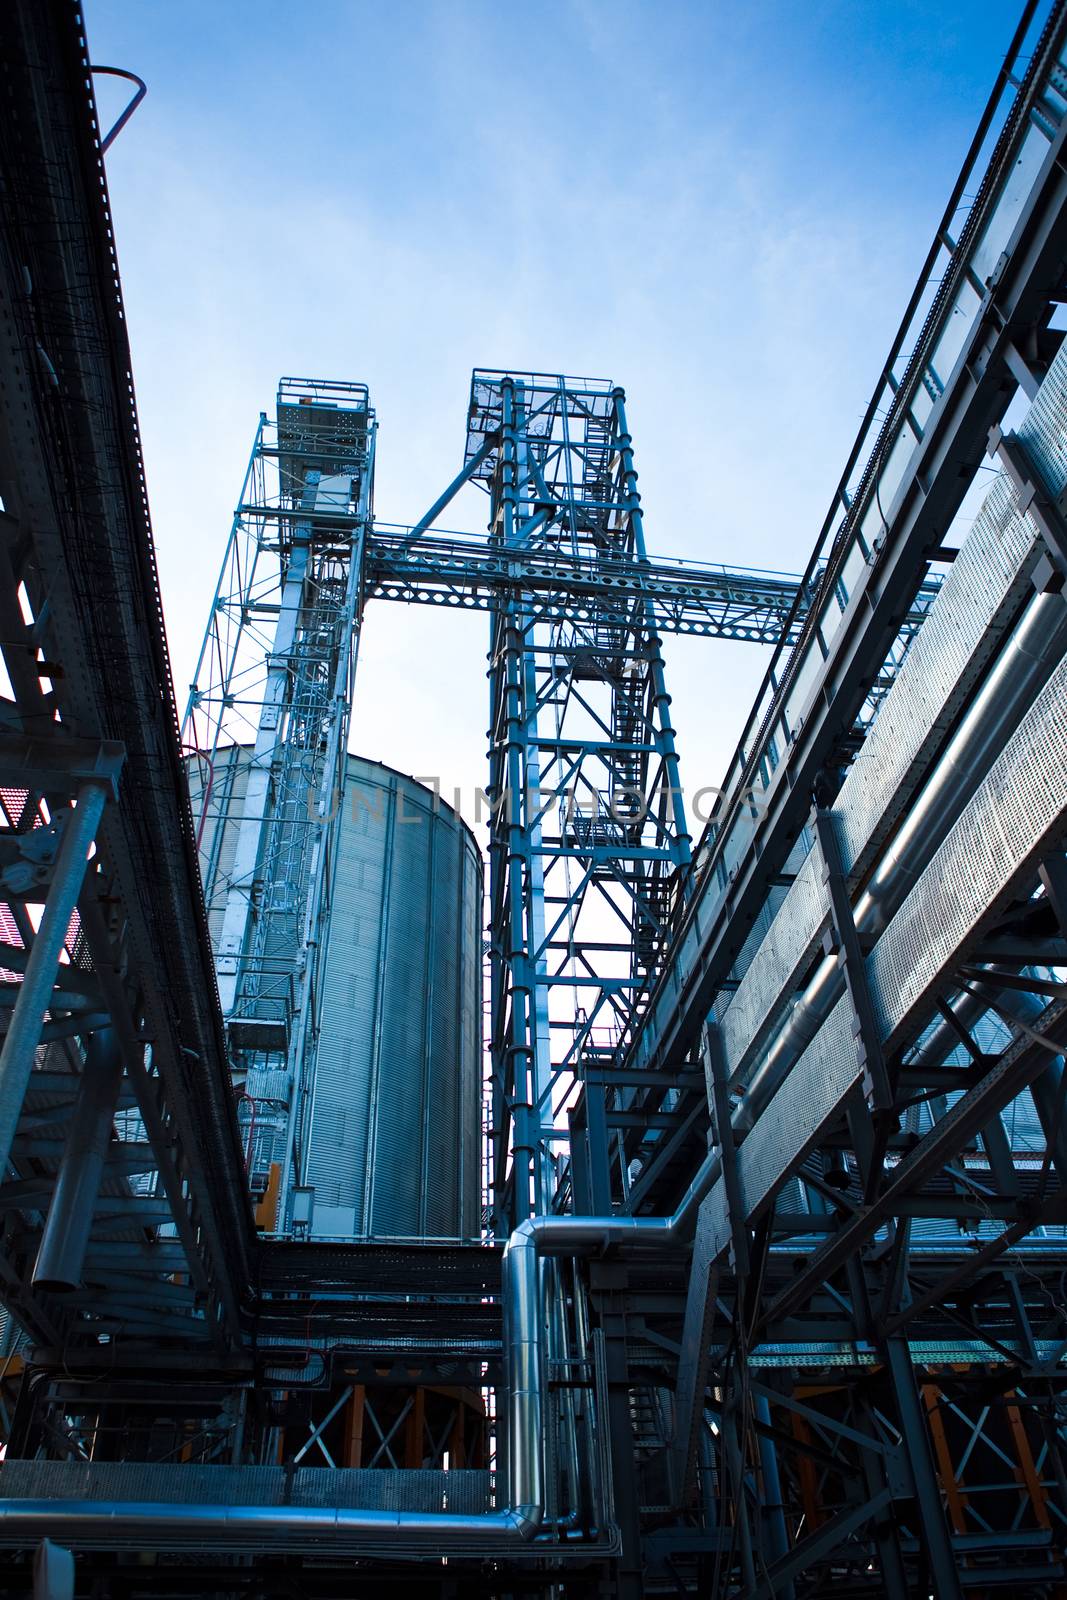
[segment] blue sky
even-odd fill
[[[176,684],[184,698],[256,419],[285,373],[367,381],[380,418],[377,513],[385,521],[414,521],[459,468],[471,367],[507,365],[608,377],[626,386],[650,548],[656,554],[800,571],[822,520],[865,404],[1018,17],[1016,0],[703,1],[538,0],[523,7],[472,0],[185,1],[86,0],[93,59],[141,73],[150,94],[107,157]],[[367,618],[353,735],[362,753],[470,790],[483,779],[486,619],[380,606]],[[758,647],[671,640],[667,658],[687,787],[719,778],[766,660]],[[103,119],[121,95],[103,80]]]

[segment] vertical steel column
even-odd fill
[[[613,1572],[611,1594],[619,1600],[640,1600],[644,1593],[640,1533],[640,1498],[634,1470],[634,1440],[627,1361],[625,1295],[628,1274],[624,1265],[592,1262],[590,1273],[590,1285],[603,1329],[609,1415],[607,1420],[616,1517],[622,1539],[622,1551]]]
[[[345,603],[337,622],[336,658],[327,734],[327,749],[317,792],[310,807],[317,835],[311,848],[299,953],[295,1024],[286,1060],[290,1078],[290,1108],[280,1174],[278,1209],[279,1227],[286,1228],[290,1189],[297,1180],[295,1153],[303,1154],[315,1082],[318,1015],[312,1015],[312,1004],[319,999],[317,978],[325,957],[329,926],[328,914],[338,856],[338,835],[342,824],[347,770],[348,734],[362,620],[363,573],[366,533],[372,517],[370,498],[372,464],[361,473],[359,510],[350,541]],[[369,461],[373,463],[373,423],[368,427]]]
[[[883,1342],[901,1426],[903,1444],[913,1476],[922,1530],[922,1542],[928,1560],[930,1577],[936,1600],[963,1600],[951,1537],[942,1506],[940,1489],[907,1344],[900,1336],[893,1336]]]
[[[598,1073],[586,1078],[583,1106],[585,1118],[586,1148],[588,1159],[588,1175],[592,1212],[597,1215],[608,1215],[612,1207],[609,1134],[605,1098],[605,1086]]]
[[[761,1513],[768,1530],[767,1550],[772,1563],[787,1555],[790,1547],[786,1524],[776,1446],[767,1434],[760,1432],[758,1438],[760,1469],[762,1482]],[[771,1425],[770,1405],[765,1395],[757,1395],[755,1401],[756,1422],[767,1428]],[[775,1593],[783,1600],[794,1600],[795,1588],[791,1580],[782,1585]]]
[[[710,1353],[709,1344],[717,1279],[709,1237],[711,1202],[705,1198],[699,1212],[688,1285],[676,1396],[674,1437],[672,1451],[679,1495],[684,1504],[691,1488],[696,1464],[696,1445],[703,1412]],[[720,1153],[730,1226],[734,1273],[739,1282],[748,1279],[750,1259],[749,1236],[737,1160],[728,1090],[728,1073],[717,1024],[712,1019],[704,1030],[702,1044],[711,1123]]]
[[[880,1566],[880,1578],[887,1600],[906,1600],[908,1588],[898,1528],[891,1501],[876,1513],[873,1530]],[[873,1448],[860,1448],[859,1466],[862,1477],[862,1494],[869,1502],[882,1501],[895,1490],[888,1456],[879,1449],[878,1432],[868,1404],[862,1395],[857,1397],[857,1404],[869,1426]],[[869,1283],[856,1256],[848,1262],[847,1273],[856,1339],[871,1344],[880,1351],[883,1347],[878,1320],[873,1313]],[[897,1287],[886,1291],[892,1295],[897,1293],[906,1258],[906,1238],[903,1249],[894,1253],[890,1269],[891,1281]],[[867,1109],[859,1090],[854,1092],[854,1106],[850,1116],[850,1127],[856,1128],[860,1118],[867,1119]],[[868,1193],[871,1185],[872,1162],[861,1158],[860,1171],[863,1190]],[[825,1213],[829,1210],[825,1198],[816,1192],[811,1196]]]
[[[111,786],[106,780],[86,779],[79,784],[75,806],[67,813],[41,920],[29,954],[23,979],[0,1055],[0,1176],[6,1171],[19,1119],[65,941],[86,872],[88,853],[95,837]]]
[[[710,1346],[718,1281],[710,1240],[710,1200],[704,1199],[699,1210],[689,1277],[676,1384],[673,1437],[671,1447],[675,1495],[681,1504],[688,1504],[697,1461],[697,1446],[704,1423],[705,1394],[710,1366]]]
[[[80,1286],[85,1256],[106,1159],[122,1077],[123,1064],[116,1034],[111,1028],[103,1028],[90,1035],[67,1142],[42,1235],[32,1278],[33,1286],[55,1292],[72,1292]]]
[[[732,1488],[737,1547],[743,1582],[742,1594],[749,1595],[755,1591],[757,1583],[751,1530],[746,1502],[744,1446],[745,1436],[743,1415],[739,1414],[737,1383],[735,1378],[732,1394],[728,1396],[722,1412],[721,1429],[726,1463]]]
[[[507,948],[510,942],[506,909],[509,866],[506,829],[501,826],[499,812],[507,802],[506,753],[502,747],[501,719],[505,672],[502,665],[507,602],[502,596],[491,614],[487,677],[489,682],[487,739],[489,772],[486,794],[489,805],[489,836],[487,849],[490,1052],[491,1061],[489,1149],[487,1185],[493,1232],[499,1237],[508,1236],[507,1179],[507,1158],[513,1132],[511,1095],[509,1085],[510,1058],[507,1035],[512,966]]]
[[[678,865],[688,864],[691,854],[691,837],[688,832],[675,739],[675,731],[670,722],[671,697],[666,688],[664,667],[654,609],[651,601],[645,600],[644,607],[649,653],[648,658],[653,688],[653,716],[660,721],[656,736],[668,779],[670,806],[674,827],[672,854]],[[625,409],[625,390],[616,387],[613,397],[626,508],[628,508],[636,555],[640,562],[648,561],[631,436],[628,430]]]
[[[856,1039],[864,1072],[863,1091],[875,1110],[885,1110],[893,1104],[893,1097],[879,1040],[860,941],[842,867],[832,812],[817,805],[810,820],[823,865],[822,879],[832,916],[830,936],[836,958],[843,972],[853,1014]]]
[[[493,716],[503,720],[490,734],[502,741],[502,794],[494,794],[493,827],[500,827],[501,894],[504,946],[497,955],[506,965],[508,975],[496,996],[504,1014],[510,997],[508,1035],[496,1067],[513,1121],[510,1225],[534,1213],[539,1198],[538,1159],[540,1120],[535,1082],[535,982],[527,912],[530,877],[529,841],[525,829],[527,720],[522,616],[516,599],[509,597],[499,624],[491,670],[494,675]],[[514,382],[508,377],[502,381],[502,418],[498,487],[494,497],[493,523],[503,546],[515,545],[518,520],[517,425]]]
[[[530,1132],[535,1141],[532,1163],[532,1207],[541,1214],[550,1207],[554,1185],[551,1157],[542,1133],[545,1099],[551,1095],[551,1053],[547,974],[548,964],[544,950],[546,935],[546,900],[543,840],[540,750],[538,744],[538,698],[534,619],[524,600],[519,608],[523,646],[522,665],[523,744],[522,759],[523,786],[522,803],[526,885],[526,946],[531,984],[529,1020],[530,1059],[529,1088],[532,1111]],[[530,523],[529,480],[532,467],[529,440],[526,436],[524,384],[514,384],[515,439],[513,520],[509,539],[519,550],[529,544]]]

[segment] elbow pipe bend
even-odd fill
[[[235,1553],[282,1548],[321,1551],[327,1547],[396,1555],[425,1548],[428,1553],[494,1554],[514,1550],[543,1551],[551,1543],[588,1544],[590,1538],[615,1535],[595,1514],[591,1536],[579,1524],[578,1512],[547,1523],[543,1459],[546,1321],[543,1312],[543,1255],[587,1256],[605,1249],[685,1249],[700,1204],[722,1170],[718,1155],[707,1156],[675,1214],[665,1218],[542,1216],[523,1221],[511,1235],[504,1252],[505,1357],[507,1374],[509,1505],[492,1513],[472,1515],[297,1506],[194,1504],[171,1502],[0,1498],[0,1543],[32,1543],[46,1535],[78,1548],[108,1549],[123,1545],[197,1549],[208,1538],[215,1547]]]

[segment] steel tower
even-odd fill
[[[599,1210],[586,1172],[577,1175],[560,1146],[577,1084],[614,1044],[647,987],[665,937],[671,896],[691,851],[653,603],[637,594],[597,604],[585,619],[545,622],[537,597],[519,579],[501,586],[490,637],[490,906],[493,1189],[498,1231],[528,1216],[561,1207],[563,1189],[575,1185],[575,1209]],[[506,552],[536,551],[581,561],[595,579],[609,577],[613,563],[647,566],[639,493],[622,390],[596,380],[476,371],[471,384],[466,457],[474,478],[488,488],[490,545]]]
[[[489,918],[493,1204],[497,1236],[541,1210],[602,1200],[611,1163],[625,1187],[631,1154],[598,1111],[604,1096],[579,1097],[580,1084],[610,1067],[620,1038],[640,1013],[661,952],[690,849],[659,642],[665,631],[769,642],[802,626],[807,592],[783,575],[649,561],[622,391],[603,381],[476,371],[472,381],[464,465],[420,523],[401,529],[373,524],[374,414],[363,385],[283,379],[274,419],[260,418],[182,725],[193,807],[215,941],[215,963],[260,1225],[290,1227],[292,1187],[303,1184],[308,1107],[312,1098],[348,733],[363,608],[368,599],[451,604],[490,615],[490,746],[484,809],[490,825]],[[467,481],[484,486],[491,504],[487,540],[442,536],[432,525]],[[220,752],[236,744],[251,746],[251,772],[242,793]],[[233,860],[218,861],[219,821],[241,819]],[[906,637],[918,626],[935,590],[926,585],[907,618]]]
[[[608,385],[522,372],[476,373],[465,463],[432,509],[410,529],[370,524],[373,415],[358,385],[284,385],[277,431],[264,421],[242,500],[183,753],[174,716],[97,118],[81,10],[67,0],[0,8],[0,1538],[15,1587],[32,1588],[31,1561],[44,1533],[75,1555],[79,1587],[129,1600],[291,1594],[377,1600],[384,1588],[445,1600],[1059,1600],[1067,1576],[1067,3],[1027,3],[801,581],[648,559],[620,398]],[[257,1232],[244,1168],[255,1109],[260,1168],[285,1158],[290,1196],[301,1177],[304,1092],[315,1075],[319,930],[325,929],[336,837],[330,830],[362,603],[429,604],[489,614],[497,1238],[453,1242],[308,1239],[262,1200]],[[671,631],[763,639],[769,669],[711,821],[687,863],[656,638]],[[252,747],[252,792],[240,797],[240,857],[208,911],[234,942],[214,967],[188,793],[209,812],[230,738]],[[486,539],[439,532],[446,505],[470,480],[489,492]],[[418,1391],[484,1390],[495,1405],[493,1428],[418,1405]],[[62,1582],[63,1551],[38,1551],[39,1581]]]
[[[208,814],[233,816],[234,798],[215,784],[216,760],[226,744],[253,745],[234,858],[224,876],[203,863],[214,897],[208,914],[222,908],[215,966],[246,1126],[256,1130],[250,1165],[257,1193],[276,1165],[280,1181],[266,1221],[287,1225],[291,1187],[304,1177],[304,1133],[313,1084],[322,997],[320,974],[328,937],[331,893],[347,768],[348,734],[362,610],[362,551],[372,518],[376,422],[364,385],[282,379],[275,420],[261,416],[182,726],[200,837]]]

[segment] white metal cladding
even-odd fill
[[[917,635],[835,801],[842,864],[847,874],[862,874],[926,768],[930,750],[938,744],[989,658],[994,654],[1027,589],[1030,569],[1037,552],[1038,532],[1028,516],[1020,514],[1010,480],[996,478],[929,613]]]
[[[1067,659],[1062,661],[865,962],[880,1037],[891,1051],[903,1043],[931,989],[965,950],[975,928],[1009,888],[1063,838],[1067,808]],[[741,1188],[749,1215],[766,1200],[777,1182],[794,1167],[862,1075],[849,998],[843,995],[758,1119],[738,1153]],[[726,1247],[730,1234],[724,1183],[720,1180],[704,1202],[716,1253]]]
[[[861,875],[924,771],[931,748],[939,742],[1017,610],[1037,549],[1038,534],[1028,516],[1019,513],[1010,481],[1000,476],[992,487],[959,554],[880,709],[834,805],[834,824],[844,869],[852,878]],[[733,1073],[741,1069],[775,1020],[821,935],[829,912],[818,862],[811,854],[795,878],[721,1020],[726,1057]]]
[[[809,960],[829,917],[829,907],[816,852],[809,852],[721,1020],[722,1041],[731,1072],[739,1070],[762,1040]]]
[[[453,810],[413,780],[362,758],[350,756],[325,969],[314,1100],[308,1135],[307,1181],[315,1187],[314,1231],[321,1235],[476,1237],[480,1218],[481,949],[481,861],[473,838]]]
[[[1061,662],[866,961],[866,967],[881,1034],[893,1050],[913,1021],[913,1012],[932,982],[965,945],[977,923],[997,901],[1022,867],[1053,847],[1061,834],[1067,801],[1067,660]]]
[[[1067,347],[1061,347],[1024,420],[1017,430],[1018,437],[1023,442],[1043,477],[1045,487],[1056,497],[1067,487]]]

